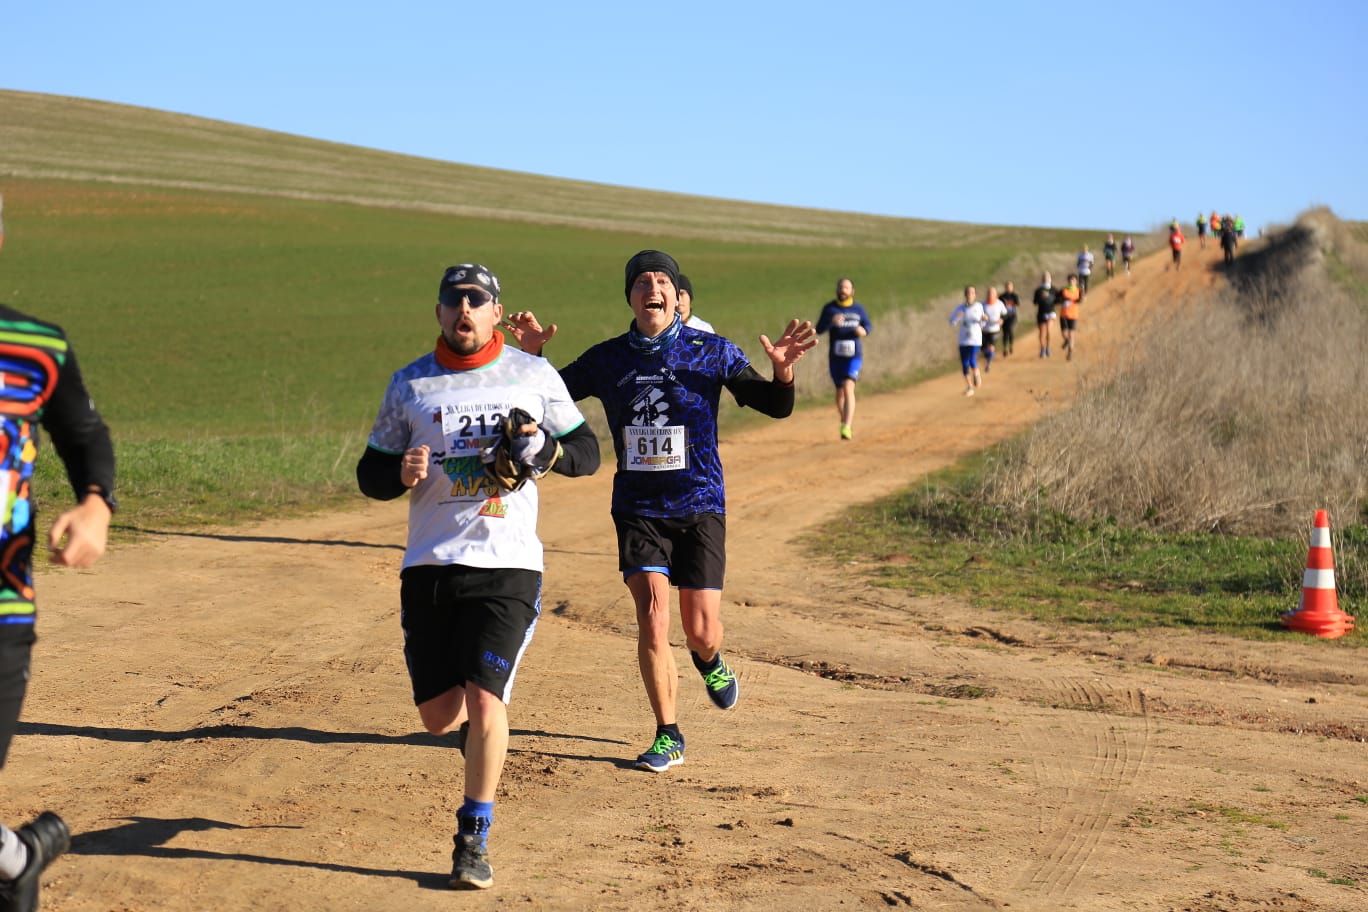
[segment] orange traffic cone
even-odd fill
[[[1317,510],[1315,517],[1304,575],[1301,599],[1295,611],[1282,615],[1282,623],[1289,628],[1324,638],[1338,638],[1354,628],[1354,618],[1339,609],[1334,574],[1334,567],[1327,511]]]

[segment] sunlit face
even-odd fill
[[[848,279],[842,279],[838,284],[836,289],[837,299],[843,302],[853,299],[853,283]]]
[[[964,301],[972,303],[976,298],[976,288],[973,286],[966,286],[964,293]]]
[[[677,308],[681,321],[686,322],[690,319],[691,313],[691,292],[681,289],[678,293],[678,299]]]
[[[678,304],[678,293],[669,274],[662,272],[643,272],[637,276],[632,285],[629,301],[635,319],[636,329],[649,338],[653,338],[672,324]]]
[[[490,341],[495,329],[502,319],[502,306],[485,290],[476,286],[460,286],[453,290],[462,294],[458,297],[447,299],[453,303],[437,303],[436,314],[443,337],[451,349],[459,354],[466,355],[474,354]]]

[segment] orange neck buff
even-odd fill
[[[469,370],[485,366],[496,360],[501,353],[505,342],[505,336],[501,331],[495,330],[490,340],[480,349],[469,355],[462,355],[452,349],[443,336],[439,335],[435,350],[435,357],[442,367],[452,370]]]

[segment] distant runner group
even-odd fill
[[[1212,237],[1217,240],[1221,247],[1225,264],[1233,263],[1238,245],[1245,235],[1245,222],[1241,216],[1228,214],[1221,215],[1214,208],[1208,217],[1199,211],[1195,220],[1200,248],[1205,249],[1208,228]],[[1182,235],[1175,218],[1170,227],[1171,237],[1174,231]]]

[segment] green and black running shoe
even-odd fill
[[[700,670],[709,696],[714,704],[721,709],[726,710],[735,706],[739,698],[739,684],[735,673],[727,664],[719,651],[715,661],[715,667],[706,671]]]
[[[636,767],[648,771],[660,773],[684,762],[684,743],[682,738],[677,738],[667,732],[662,732],[657,735],[652,747],[637,758]]]

